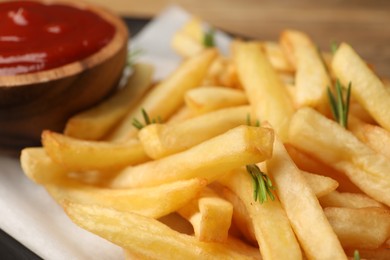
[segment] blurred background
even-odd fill
[[[377,73],[383,77],[390,78],[390,0],[320,0],[316,1],[304,0],[142,0],[87,0],[101,5],[113,10],[124,17],[129,17],[135,20],[145,20],[150,19],[170,5],[175,4],[181,6],[187,11],[200,17],[210,24],[234,35],[260,39],[277,40],[282,29],[288,28],[302,30],[310,35],[322,50],[329,50],[331,42],[340,42],[345,41],[351,44],[363,58],[373,65]]]

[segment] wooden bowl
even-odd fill
[[[41,1],[45,3],[58,3],[85,8],[95,13],[113,25],[116,29],[113,39],[99,51],[84,59],[54,69],[26,74],[10,76],[0,76],[0,151],[12,152],[19,151],[22,147],[40,145],[40,136],[43,129],[50,129],[56,131],[62,131],[68,118],[77,112],[93,106],[110,94],[117,85],[122,75],[123,70],[126,63],[127,55],[128,30],[122,19],[105,9],[85,3],[81,3],[77,0],[71,1]]]

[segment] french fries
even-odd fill
[[[298,243],[296,239],[289,221],[279,201],[276,199],[263,204],[254,201],[253,197],[253,193],[251,189],[252,184],[250,177],[246,172],[240,169],[223,178],[220,180],[222,184],[226,186],[239,196],[245,205],[252,223],[257,241],[259,245],[262,256],[266,259],[301,259],[302,257],[301,251]]]
[[[178,213],[190,222],[193,226],[195,235],[200,241],[219,242],[223,242],[227,241],[229,229],[231,225],[233,210],[233,205],[229,202],[220,197],[210,189],[204,189],[203,193],[195,200],[178,210]]]
[[[339,207],[335,208],[329,207],[331,208],[325,208],[324,211],[328,219],[344,247],[351,248],[357,248],[357,247],[369,249],[375,249],[380,247],[390,236],[390,212],[388,209],[378,208],[362,208],[358,209],[354,208],[345,208]]]
[[[132,165],[148,161],[150,159],[145,152],[143,147],[138,139],[133,139],[120,143],[97,141],[89,141],[77,139],[53,132],[49,131],[43,131],[42,136],[42,144],[47,154],[57,163],[70,170],[77,171],[100,170],[117,170],[129,165]]]
[[[245,93],[241,90],[222,87],[208,86],[210,87],[202,87],[190,90],[186,92],[185,98],[185,102],[188,108],[196,114],[202,114],[223,108],[244,105],[249,104]]]
[[[180,181],[167,184],[152,188],[126,189],[121,189],[113,190],[105,188],[101,188],[70,181],[59,183],[48,184],[45,187],[51,195],[60,205],[64,201],[87,205],[95,205],[114,209],[119,211],[132,212],[148,217],[157,218],[164,216],[177,210],[184,206],[199,195],[206,183],[203,179],[191,179],[190,180]]]
[[[309,108],[301,108],[293,117],[290,128],[289,139],[292,144],[303,150],[312,154],[324,162],[338,170],[345,173],[353,183],[357,185],[360,189],[376,200],[390,206],[390,178],[387,176],[390,171],[390,165],[387,159],[382,155],[378,154],[362,143],[351,133],[346,130],[335,122],[329,119]],[[322,135],[317,135],[320,130]]]
[[[352,84],[352,94],[358,101],[382,127],[383,127],[390,132],[390,92],[385,87],[383,83],[366,64],[353,49],[350,45],[343,43],[338,47],[332,62],[332,68],[337,78],[339,78],[342,84],[346,86],[350,83]]]
[[[152,66],[148,64],[137,63],[133,66],[131,75],[126,85],[114,94],[108,99],[96,106],[90,109],[75,115],[69,119],[64,130],[64,134],[76,138],[88,140],[100,140],[128,113],[131,108],[135,106],[138,101],[152,84],[152,75],[154,70]]]
[[[281,81],[276,72],[266,57],[260,44],[256,42],[252,42],[246,43],[237,41],[232,44],[233,52],[233,58],[237,69],[238,75],[248,97],[249,102],[254,112],[255,118],[261,121],[269,121],[279,136],[284,140],[287,136],[289,121],[294,112],[294,109],[287,90]]]
[[[205,178],[209,184],[227,172],[235,168],[248,164],[260,162],[270,157],[272,153],[272,146],[274,135],[272,129],[244,126],[239,126],[189,149],[185,151],[153,161],[124,169],[118,175],[111,183],[111,187],[116,188],[143,187],[148,187],[183,179],[188,179],[196,177]],[[234,145],[227,145],[231,140],[235,140]]]
[[[170,259],[173,257],[177,259],[195,259],[199,258],[206,259],[260,259],[260,256],[253,256],[253,252],[246,246],[241,246],[245,250],[239,250],[224,243],[200,242],[195,238],[184,234],[180,234],[154,219],[128,212],[122,212],[107,208],[64,202],[64,208],[69,217],[76,223],[82,227],[126,249],[131,251],[133,256],[145,259]]]
[[[281,44],[290,61],[294,66],[296,71],[295,76],[295,103],[298,108],[300,107],[307,106],[315,108],[321,111],[326,111],[328,103],[327,96],[327,89],[331,84],[330,78],[327,72],[325,65],[322,60],[321,56],[316,47],[308,36],[300,31],[288,30],[282,32],[281,37]]]
[[[140,130],[139,134],[139,138],[147,155],[154,159],[162,158],[168,155],[183,151],[211,138],[223,133],[232,128],[245,124],[250,111],[249,106],[242,106],[218,110],[214,112],[208,113],[202,116],[195,117],[176,124],[155,124],[149,125]]]
[[[153,68],[149,65],[137,63],[127,85],[97,106],[76,115],[69,120],[63,134],[47,130],[42,133],[42,147],[24,149],[21,154],[21,166],[27,177],[44,187],[77,225],[122,247],[127,259],[345,259],[353,257],[355,249],[366,259],[388,259],[390,242],[390,136],[389,87],[376,76],[350,46],[342,43],[334,56],[320,51],[305,32],[287,30],[281,33],[280,42],[233,40],[231,57],[219,53],[215,48],[204,45],[204,23],[195,17],[173,35],[172,46],[184,60],[171,75],[159,82],[151,82]],[[352,95],[349,106],[349,122],[338,125],[337,113],[332,110],[335,120],[330,120],[330,108],[345,111],[346,105],[336,101],[329,105],[326,88],[339,79],[344,86],[352,81]]]
[[[165,120],[177,110],[184,102],[184,96],[186,91],[193,88],[198,87],[206,73],[208,68],[217,55],[217,51],[214,49],[206,49],[202,53],[187,60],[165,80],[153,88],[122,121],[111,133],[107,140],[116,141],[125,140],[137,134],[137,129],[132,124],[134,118],[138,119],[142,119],[142,108],[153,118],[159,117],[163,120]]]
[[[274,153],[271,159],[267,160],[267,164],[268,172],[275,182],[277,194],[284,208],[296,235],[307,257],[311,259],[347,259],[342,247],[331,226],[327,220],[325,215],[316,197],[299,170],[295,165],[289,156],[282,143],[277,138],[274,143]]]

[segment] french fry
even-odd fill
[[[243,169],[237,169],[218,181],[220,182],[238,195],[245,205],[252,223],[262,256],[265,259],[302,259],[301,250],[290,225],[290,223],[279,201],[276,197],[274,201],[268,201],[262,204],[260,202],[256,202],[253,197],[253,187],[250,175]]]
[[[295,78],[295,103],[298,108],[306,106],[312,107],[325,112],[328,106],[327,88],[332,84],[326,68],[322,60],[321,55],[314,44],[309,37],[309,36],[302,32],[293,30],[286,30],[281,33],[280,43],[290,61],[294,66],[296,71]]]
[[[153,88],[148,93],[138,104],[122,121],[112,132],[108,138],[108,140],[115,141],[122,141],[136,135],[137,129],[132,125],[134,117],[139,120],[142,118],[142,108],[146,111],[151,118],[160,118],[164,120],[168,119],[184,102],[184,95],[187,90],[198,87],[206,74],[209,66],[217,55],[217,51],[214,49],[207,49],[201,53],[185,61],[167,78]]]
[[[268,59],[272,65],[277,71],[286,72],[294,72],[295,70],[294,68],[289,61],[283,51],[280,45],[276,42],[268,41],[264,41],[266,42],[261,42],[261,44],[264,49],[266,55]]]
[[[325,208],[324,211],[328,219],[344,247],[351,248],[356,248],[375,249],[380,247],[390,236],[390,211],[382,208],[362,208],[358,209],[354,208],[349,208],[332,207],[328,208]]]
[[[239,126],[189,149],[185,151],[156,160],[135,166],[126,168],[111,182],[111,186],[115,188],[136,187],[147,187],[182,179],[199,178],[205,178],[209,183],[233,169],[247,164],[260,162],[270,157],[272,153],[273,131],[267,128],[244,126]]]
[[[269,121],[274,128],[276,133],[284,140],[287,136],[289,121],[294,112],[293,105],[287,90],[281,81],[278,75],[266,57],[259,43],[253,42],[244,43],[244,42],[235,41],[232,46],[233,50],[233,56],[239,77],[247,95],[256,119],[263,121]]]
[[[237,72],[236,68],[231,59],[220,55],[218,58],[213,61],[205,78],[203,81],[203,86],[219,86],[231,88],[241,88],[241,86],[238,79]]]
[[[235,224],[239,231],[244,237],[246,241],[247,241],[252,245],[258,245],[254,229],[251,218],[245,205],[241,199],[232,191],[223,185],[218,183],[222,196],[230,202],[233,206],[233,210],[232,223]],[[215,181],[212,185],[216,185]]]
[[[310,108],[302,108],[295,113],[290,125],[289,140],[293,145],[306,152],[311,154],[331,166],[347,175],[351,181],[367,194],[378,201],[390,206],[390,178],[387,176],[390,171],[390,165],[387,159],[382,155],[378,154],[358,140],[354,135],[335,122],[327,118]]]
[[[351,117],[349,120],[349,128],[352,133],[361,141],[378,153],[383,154],[386,158],[390,159],[390,132],[379,126],[365,123],[355,118]]]
[[[171,44],[172,48],[180,55],[185,58],[188,58],[194,56],[199,53],[204,49],[204,46],[199,42],[194,39],[187,34],[183,32],[176,32],[173,36]]]
[[[197,88],[187,91],[185,98],[185,102],[188,107],[193,113],[198,115],[224,108],[249,104],[247,98],[244,92],[241,90],[223,87],[210,86],[208,87],[203,87]]]
[[[338,182],[338,191],[360,193],[362,192],[355,184],[351,182],[345,174],[339,172],[315,158],[303,152],[295,147],[291,144],[285,143],[285,147],[290,156],[294,162],[301,170],[313,173],[332,178]]]
[[[324,196],[319,199],[322,206],[323,207],[339,207],[354,208],[377,207],[384,207],[384,205],[371,198],[364,194],[360,193],[350,193],[344,192],[342,193],[337,191],[333,191],[325,196]]]
[[[69,172],[67,169],[56,163],[50,158],[42,147],[37,147],[33,148],[25,148],[21,151],[21,155],[20,160],[23,171],[28,178],[39,184],[45,184],[50,183],[66,178]]]
[[[248,253],[248,247],[241,245],[244,249],[239,250],[226,244],[209,242],[200,242],[194,237],[179,233],[171,229],[157,220],[132,213],[126,212],[120,212],[112,209],[65,202],[64,208],[69,217],[78,225],[130,251],[132,256],[139,257],[143,259],[200,259],[260,259],[260,256],[255,257],[252,250]]]
[[[169,118],[166,122],[168,124],[172,124],[182,122],[193,117],[194,117],[194,115],[192,111],[185,105],[184,105],[180,108],[171,116]]]
[[[206,182],[200,179],[191,179],[189,180],[174,182],[151,188],[125,189],[118,189],[114,190],[105,188],[101,188],[83,184],[76,182],[58,182],[53,184],[45,185],[45,187],[51,196],[60,204],[64,201],[68,201],[74,203],[89,205],[94,205],[102,207],[111,208],[120,211],[133,212],[147,217],[158,218],[164,216],[181,208],[199,195],[206,183]]]
[[[350,45],[343,43],[338,47],[332,62],[332,68],[336,76],[340,80],[342,84],[347,86],[350,82],[352,86],[351,91],[352,95],[370,114],[379,124],[387,130],[390,131],[390,92],[387,91],[383,83],[373,72],[361,58],[353,49]]]
[[[310,186],[317,198],[319,198],[329,194],[333,192],[338,186],[338,182],[333,179],[328,177],[315,174],[303,171],[301,171],[301,172],[309,186]]]
[[[138,101],[150,86],[152,82],[152,76],[154,69],[150,64],[136,63],[133,67],[133,72],[125,86],[114,94],[108,99],[102,102],[90,109],[79,113],[75,115],[68,120],[64,131],[65,135],[71,136],[76,138],[88,140],[98,140],[103,138],[128,112],[131,108],[135,106]]]
[[[211,138],[223,133],[235,127],[246,124],[246,119],[250,112],[249,106],[242,106],[218,110],[214,112],[212,112],[186,120],[181,123],[173,124],[155,124],[149,125],[140,130],[139,134],[139,138],[146,152],[151,158],[156,159],[164,157],[168,155],[183,151]]]
[[[117,170],[126,166],[132,165],[148,161],[149,159],[138,139],[127,140],[126,142],[118,143],[98,141],[89,141],[77,139],[54,132],[48,130],[42,131],[42,144],[47,154],[57,163],[69,170],[77,171],[100,170]]]
[[[289,156],[281,141],[275,138],[273,154],[272,158],[266,161],[269,176],[274,179],[277,194],[284,209],[288,217],[296,235],[306,255],[310,259],[347,259],[339,240],[334,232],[325,215],[314,193],[304,178],[300,171]]]
[[[193,226],[195,235],[200,241],[209,242],[223,242],[227,241],[228,233],[231,223],[233,211],[233,207],[231,203],[221,198],[214,192],[210,189],[205,188],[199,197],[177,211],[179,214],[190,222]]]

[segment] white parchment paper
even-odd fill
[[[18,159],[0,156],[0,228],[22,243],[28,248],[44,259],[66,260],[71,259],[123,259],[124,255],[121,249],[115,245],[78,227],[70,221],[63,211],[51,198],[43,188],[34,183],[24,176]],[[171,72],[180,63],[180,57],[174,53],[170,46],[172,35],[189,19],[190,15],[178,7],[172,5],[152,21],[134,38],[130,42],[131,48],[144,50],[138,61],[148,62],[155,65],[156,71],[155,79],[161,79]],[[222,52],[227,52],[229,37],[217,31],[216,40]]]

